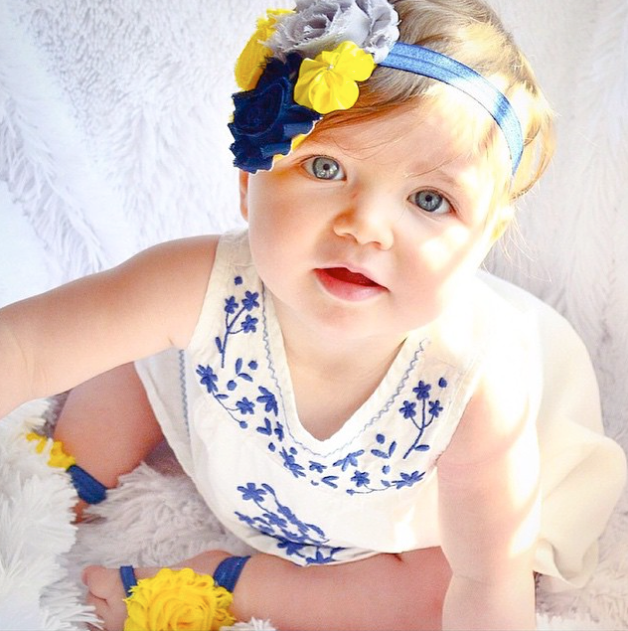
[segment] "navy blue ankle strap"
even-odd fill
[[[121,566],[119,569],[120,576],[125,592],[127,598],[131,596],[132,592],[132,588],[137,585],[137,580],[133,566]]]
[[[105,500],[107,495],[107,487],[106,487],[78,465],[71,465],[67,470],[71,478],[73,484],[80,498],[89,504],[97,504]]]
[[[249,556],[240,557],[236,556],[231,556],[220,562],[213,575],[214,580],[217,585],[224,587],[228,592],[233,592],[236,584],[246,563],[251,557]]]

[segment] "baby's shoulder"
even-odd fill
[[[467,313],[467,344],[471,338],[477,353],[475,357],[477,374],[474,387],[456,431],[442,461],[459,464],[470,464],[487,460],[516,442],[517,437],[528,430],[535,423],[535,414],[542,389],[542,367],[538,319],[540,311],[545,316],[545,306],[535,297],[499,279],[480,277]]]
[[[162,260],[164,265],[177,264],[185,265],[189,266],[197,264],[204,265],[211,264],[215,256],[216,249],[221,238],[220,235],[201,235],[176,239],[163,242],[148,248],[138,256],[157,257]]]
[[[517,441],[519,437],[534,429],[539,396],[537,360],[529,351],[526,338],[522,336],[515,340],[509,339],[507,344],[492,344],[486,353],[478,379],[451,440],[441,459],[441,465],[445,463],[458,467],[462,465],[471,466],[492,460],[507,452]]]
[[[218,236],[209,235],[178,239],[155,245],[141,252],[128,261],[112,271],[119,285],[125,287],[142,297],[142,303],[147,311],[155,315],[154,319],[165,322],[172,345],[185,347],[199,316],[216,256],[219,240]]]
[[[466,285],[465,290],[442,316],[434,322],[429,332],[429,336],[443,361],[459,367],[464,371],[466,367],[473,366],[478,370],[480,364],[501,362],[507,365],[520,353],[532,355],[537,353],[538,338],[537,313],[540,308],[551,309],[529,293],[507,282],[484,273],[479,273]]]
[[[148,248],[137,255],[126,264],[125,271],[131,274],[138,274],[146,279],[153,275],[163,279],[167,283],[186,291],[193,288],[195,284],[205,285],[211,273],[213,266],[220,237],[213,235],[205,235],[178,239],[161,243]]]

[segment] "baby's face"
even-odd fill
[[[436,104],[388,113],[375,119],[316,133],[291,154],[277,161],[272,171],[242,176],[242,212],[249,222],[252,253],[258,272],[275,299],[280,317],[296,317],[319,333],[353,337],[380,335],[403,337],[407,331],[426,325],[448,307],[464,289],[492,245],[491,207],[495,188],[495,172],[486,156],[470,152],[472,140],[464,131],[466,127]]]

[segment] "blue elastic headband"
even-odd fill
[[[505,95],[486,79],[474,70],[450,57],[422,46],[396,42],[387,56],[381,61],[379,65],[428,77],[443,82],[456,88],[474,99],[488,111],[500,128],[508,145],[512,162],[512,170],[513,176],[520,163],[523,151],[523,137],[520,122],[511,104]]]
[[[233,95],[234,115],[229,127],[234,138],[231,148],[235,156],[234,165],[246,171],[270,170],[277,156],[286,155],[313,130],[316,122],[329,112],[351,109],[359,97],[359,83],[366,81],[378,65],[428,77],[453,86],[479,103],[497,123],[508,145],[514,175],[521,161],[524,145],[521,125],[511,104],[505,95],[487,79],[471,68],[448,56],[425,47],[399,42],[399,16],[388,0],[345,0],[341,3],[332,3],[327,0],[296,0],[295,11],[269,10],[265,18],[258,19],[258,28],[245,47],[236,64],[236,80],[242,91]]]

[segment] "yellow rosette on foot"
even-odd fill
[[[52,467],[67,469],[77,463],[74,457],[65,453],[61,442],[52,440],[30,431],[25,437],[28,441],[37,443],[35,447],[36,453],[42,454],[51,442],[49,454],[48,465]]]
[[[228,610],[232,602],[232,594],[224,588],[216,585],[213,577],[209,575],[200,575],[188,568],[177,570],[163,568],[154,578],[140,579],[135,587],[131,587],[131,595],[125,599],[128,615],[123,631],[218,631],[221,627],[234,625],[235,619]]]

